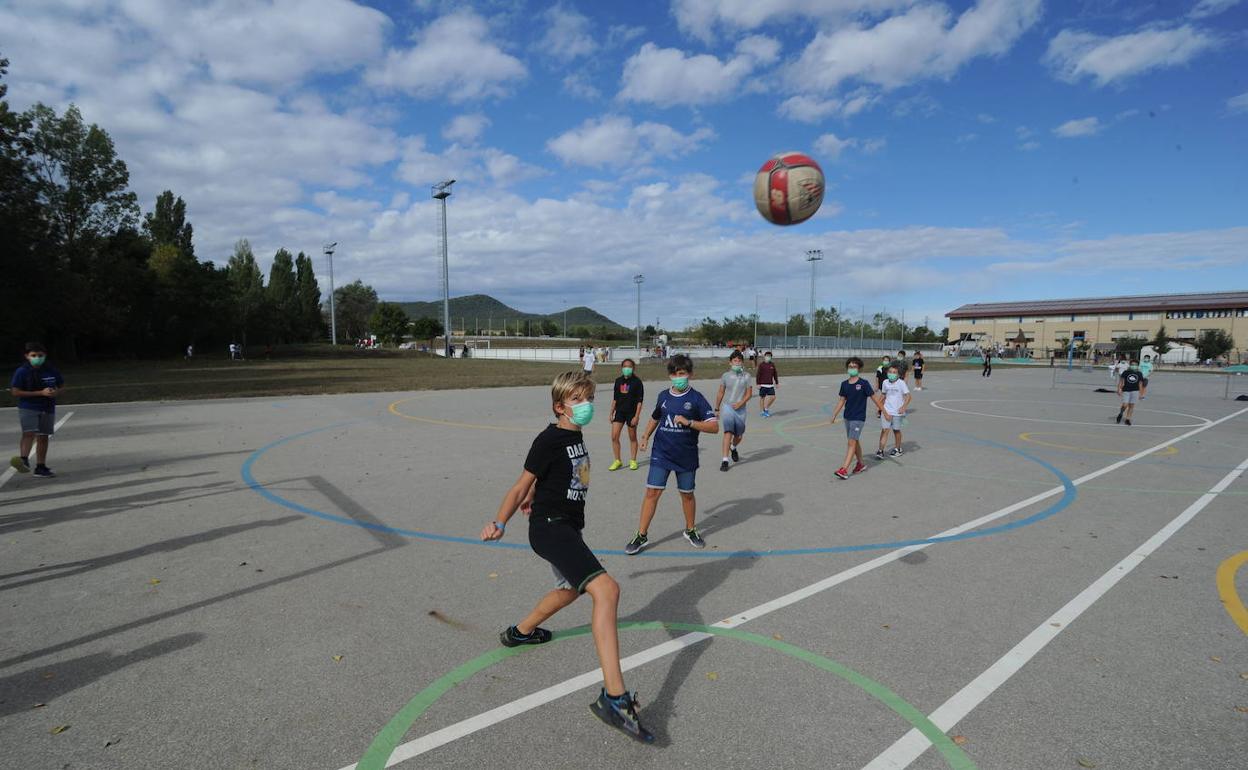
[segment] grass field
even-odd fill
[[[107,362],[57,365],[67,380],[67,390],[57,400],[62,405],[89,403],[301,395],[518,386],[547,384],[556,373],[571,367],[568,363],[530,362],[475,359],[443,359],[410,351],[384,350],[357,350],[349,347],[307,346],[277,349],[270,360],[229,361],[225,357]],[[792,359],[776,358],[781,377],[840,372],[844,363],[839,359]],[[647,382],[667,377],[661,363],[643,363],[636,372]],[[703,362],[695,374],[695,380],[717,376],[725,364],[719,360]],[[927,366],[932,371],[973,366],[932,358]],[[598,380],[608,382],[617,375],[618,361],[600,366]],[[5,391],[0,406],[12,406],[15,402]]]

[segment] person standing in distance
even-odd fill
[[[613,400],[611,416],[611,442],[615,458],[607,470],[614,471],[622,467],[620,435],[624,427],[627,427],[631,453],[628,465],[630,470],[638,470],[637,458],[639,449],[637,428],[644,401],[644,386],[642,380],[634,374],[635,363],[630,357],[621,361],[621,376],[616,379],[613,390]]]
[[[31,472],[29,457],[32,445],[36,452],[36,463],[33,474],[37,478],[51,478],[56,475],[46,464],[49,439],[54,433],[56,419],[55,415],[57,395],[64,391],[65,383],[61,374],[47,362],[47,350],[40,342],[28,342],[26,346],[25,363],[16,370],[11,380],[10,394],[18,400],[18,414],[21,431],[18,455],[11,458],[10,465],[20,473]]]

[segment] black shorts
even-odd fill
[[[923,377],[923,372],[920,370],[915,370],[914,373],[914,378],[917,380],[921,380]]]
[[[627,405],[626,409],[621,409],[619,404],[616,405],[612,422],[627,424],[632,421],[637,414],[635,403]]]
[[[547,521],[535,513],[529,523],[529,542],[534,552],[553,567],[577,593],[583,593],[590,580],[605,571],[595,555],[584,542],[580,530],[567,520]]]
[[[759,397],[775,396],[775,387],[772,385],[759,385]]]
[[[1145,389],[1148,385],[1148,381],[1149,382],[1148,378],[1142,378],[1141,380],[1141,384]]]

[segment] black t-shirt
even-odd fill
[[[1132,392],[1139,391],[1143,377],[1142,373],[1137,370],[1129,369],[1120,375],[1123,392]]]
[[[631,417],[636,413],[637,404],[644,401],[644,386],[640,378],[635,375],[626,378],[622,376],[617,378],[614,385],[613,396],[616,414]]]
[[[590,482],[590,461],[581,432],[563,429],[552,423],[534,439],[523,468],[537,477],[535,492],[530,520],[532,524],[545,523],[550,519],[568,521],[579,530],[585,526],[584,508]]]
[[[921,374],[925,363],[923,357],[916,357],[912,359],[912,366],[916,374]]]

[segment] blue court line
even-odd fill
[[[998,534],[1031,525],[1053,516],[1068,507],[1077,497],[1077,489],[1070,478],[1057,467],[1016,447],[959,433],[941,430],[940,432],[961,440],[1008,451],[1042,467],[1054,475],[1065,489],[1062,497],[1046,508],[1025,518],[992,527],[952,535],[871,543],[822,547],[722,552],[710,552],[703,550],[669,551],[644,550],[636,556],[696,558],[757,558],[763,556],[797,556],[887,550],[916,545],[927,545],[973,539]],[[270,502],[315,518],[365,529],[432,541],[529,551],[528,543],[496,541],[485,542],[479,539],[431,533],[362,521],[318,510],[289,500],[271,491],[255,479],[252,470],[256,461],[273,449],[314,434],[352,424],[357,421],[350,421],[330,425],[287,436],[257,449],[243,461],[240,471],[242,479],[247,486]],[[626,555],[623,549],[593,549],[596,555]]]

